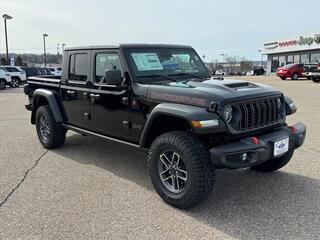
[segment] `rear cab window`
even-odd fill
[[[89,54],[85,53],[75,53],[70,55],[69,60],[68,76],[68,80],[73,81],[84,83],[88,80],[89,72],[89,66],[90,68],[89,61]]]

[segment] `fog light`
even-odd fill
[[[248,156],[247,153],[243,153],[241,156],[241,160],[244,161],[246,161]]]

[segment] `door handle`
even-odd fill
[[[77,91],[71,90],[67,90],[67,94],[75,94],[76,92]]]
[[[100,96],[100,94],[90,94],[90,97],[93,98],[99,98]]]
[[[91,93],[90,96],[90,100],[92,104],[95,104],[97,100],[101,99],[100,98],[100,94],[95,94]]]

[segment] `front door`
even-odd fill
[[[93,85],[90,96],[91,124],[91,130],[95,132],[124,140],[129,140],[130,134],[130,115],[129,100],[126,90],[118,90],[113,86],[107,85],[104,81],[104,75],[106,70],[117,69],[121,70],[123,77],[123,65],[120,58],[119,52],[115,50],[106,51],[98,50],[93,52],[92,81]]]
[[[65,82],[62,83],[61,88],[61,92],[63,103],[67,118],[67,123],[71,125],[86,129],[89,129],[90,125],[90,109],[89,94],[90,94],[88,86],[89,85],[90,67],[90,55],[88,51],[80,52],[67,52],[68,66],[65,73]]]

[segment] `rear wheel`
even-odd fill
[[[209,153],[205,146],[200,141],[198,138],[190,133],[181,131],[175,131],[163,134],[154,140],[150,148],[148,155],[148,161],[152,182],[155,189],[162,199],[167,203],[177,208],[186,209],[197,205],[208,197],[213,188],[215,176],[214,169],[210,161]]]
[[[275,171],[283,167],[289,162],[293,155],[293,149],[285,154],[277,158],[274,158],[266,161],[262,163],[251,167],[251,169],[260,172],[270,172]]]
[[[15,88],[19,87],[21,82],[19,78],[15,77],[11,79],[13,80],[12,81],[10,86]]]
[[[4,90],[6,87],[6,80],[2,79],[0,79],[0,90]]]
[[[298,73],[294,73],[292,76],[293,81],[294,80],[298,80],[299,76]]]
[[[36,128],[39,140],[44,147],[48,149],[57,148],[63,145],[65,141],[66,131],[66,129],[61,126],[61,124],[56,122],[50,109],[49,106],[45,105],[46,106],[41,106],[37,109],[36,116]]]

